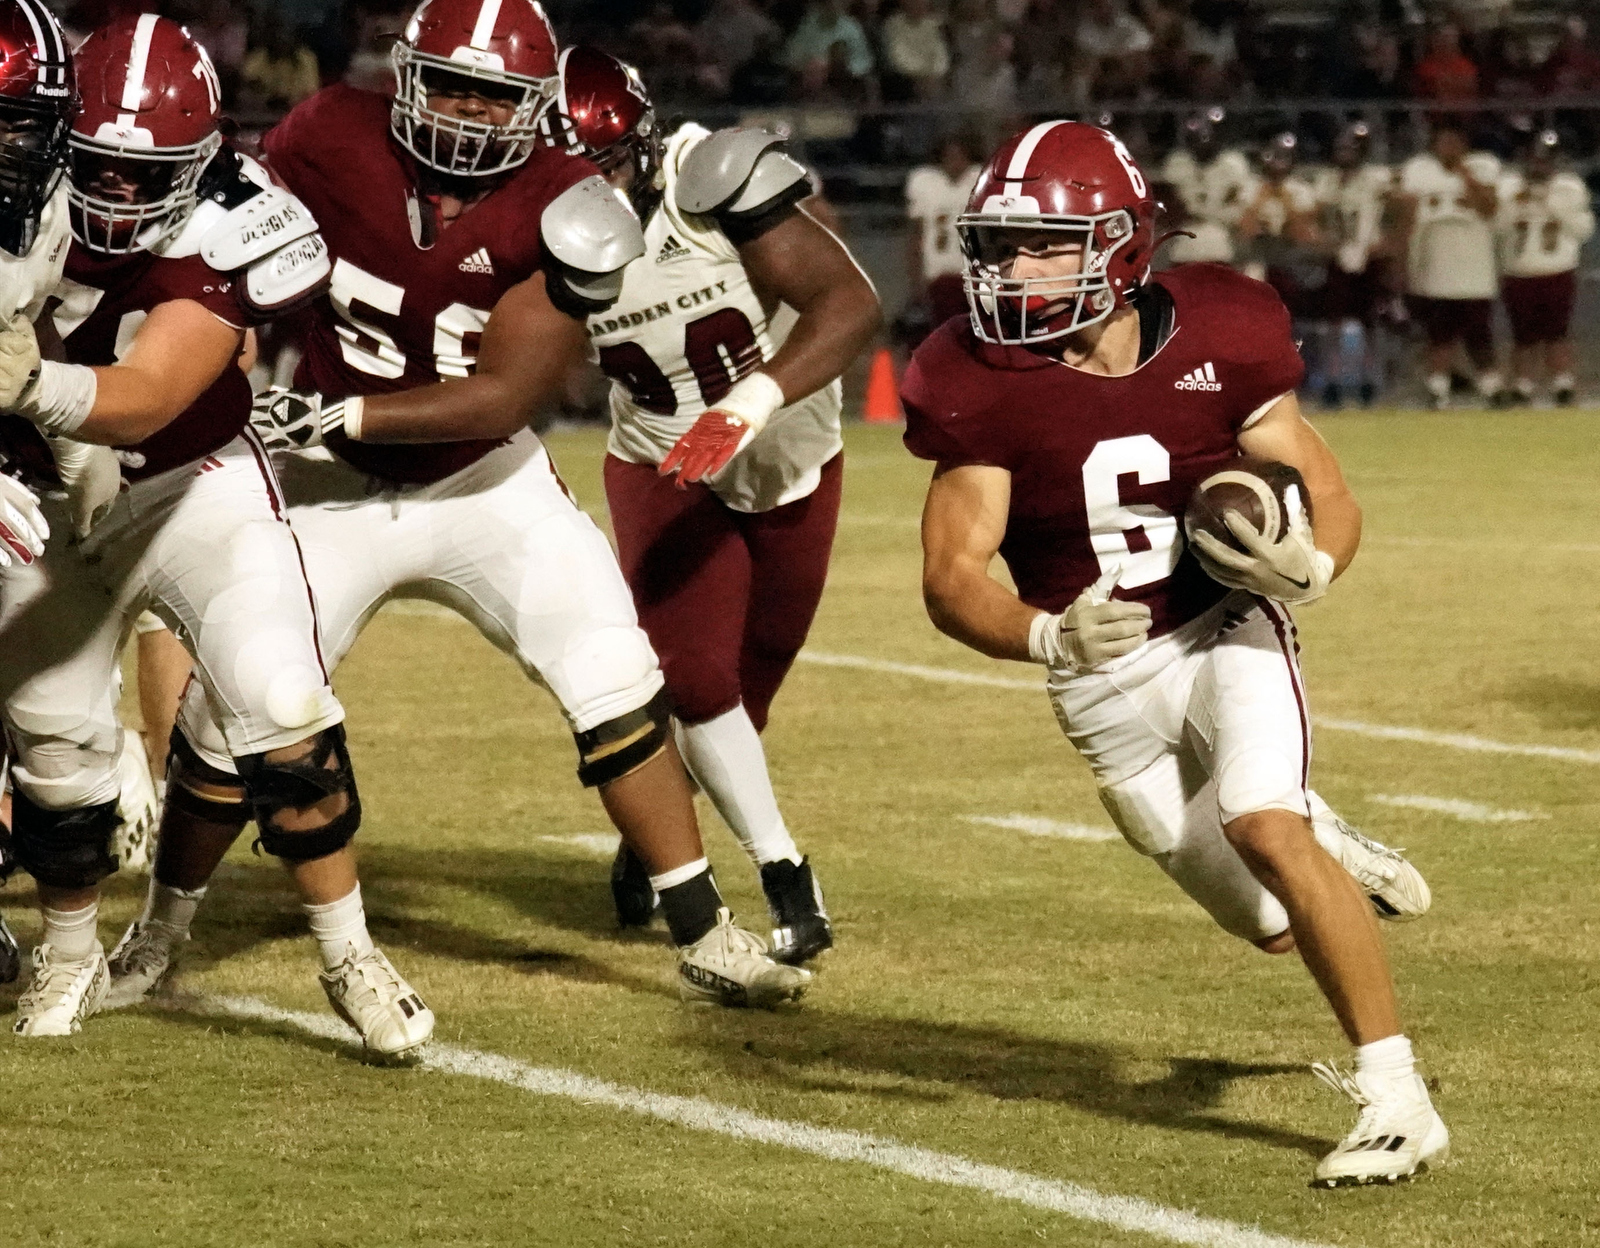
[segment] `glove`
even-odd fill
[[[16,563],[27,565],[43,554],[50,530],[33,493],[12,478],[0,476],[0,567],[9,567]]]
[[[267,450],[287,450],[308,449],[322,444],[327,433],[340,429],[353,439],[358,437],[361,400],[357,398],[329,402],[318,392],[304,392],[275,387],[257,395],[253,403],[250,423]],[[355,414],[354,429],[352,433],[352,408]]]
[[[1152,622],[1150,608],[1142,603],[1115,601],[1110,598],[1123,569],[1118,564],[1107,570],[1094,584],[1086,588],[1066,611],[1059,615],[1039,614],[1031,624],[1029,642],[1030,657],[1052,669],[1078,673],[1125,655],[1145,644]]]
[[[785,400],[781,387],[767,374],[756,372],[739,381],[718,404],[704,413],[671,449],[657,470],[663,476],[678,472],[677,486],[681,489],[716,475],[762,430]]]
[[[115,502],[122,486],[121,465],[115,453],[108,447],[77,442],[62,438],[46,438],[63,486],[75,536],[80,541],[86,539],[94,527]]]
[[[14,409],[40,368],[41,359],[33,325],[24,312],[17,312],[0,329],[0,410],[9,411]]]
[[[1234,550],[1207,532],[1197,531],[1192,539],[1197,559],[1208,575],[1223,585],[1264,596],[1289,605],[1305,605],[1325,595],[1333,579],[1334,563],[1332,556],[1315,548],[1310,521],[1300,501],[1299,490],[1291,487],[1286,496],[1288,523],[1279,541],[1271,542],[1237,511],[1224,512],[1223,522],[1245,548],[1245,553]]]

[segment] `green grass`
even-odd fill
[[[857,1130],[1330,1244],[1516,1246],[1600,1243],[1591,1134],[1596,1127],[1600,942],[1595,916],[1600,767],[1320,733],[1315,784],[1336,807],[1384,841],[1406,845],[1435,888],[1434,914],[1388,934],[1406,1017],[1457,1143],[1452,1168],[1401,1189],[1311,1192],[1311,1161],[1350,1126],[1350,1109],[1305,1072],[1309,1061],[1344,1051],[1335,1026],[1296,960],[1267,958],[1223,934],[1156,869],[1122,845],[1040,840],[963,821],[962,815],[1018,813],[1104,824],[1087,772],[1059,734],[1043,695],[800,664],[779,699],[766,741],[789,822],[819,865],[841,937],[803,1008],[765,1015],[691,1010],[675,1001],[664,934],[616,934],[601,860],[558,838],[606,830],[597,802],[573,781],[574,750],[552,705],[470,629],[448,618],[382,614],[339,674],[368,814],[360,843],[373,931],[439,1013],[441,1039],[655,1091],[699,1096],[775,1117]],[[73,1041],[0,1043],[0,1244],[11,1245],[838,1245],[1134,1245],[1157,1242],[957,1190],[457,1077],[362,1067],[345,1048],[275,1025],[220,1021],[148,1008],[97,1018]],[[1301,614],[1307,679],[1319,715],[1600,750],[1600,522],[1594,504],[1600,461],[1592,415],[1344,415],[1321,422],[1367,510],[1364,553],[1325,602]],[[920,608],[915,520],[928,470],[899,449],[895,429],[852,430],[844,520],[815,648],[979,672],[997,667],[934,633]],[[323,1012],[311,945],[280,873],[237,849],[198,921],[186,986]],[[1537,822],[1481,824],[1375,804],[1373,794],[1425,794],[1549,814]],[[707,844],[735,908],[753,921],[761,910],[755,879],[706,807]],[[551,437],[564,476],[598,513],[600,436]],[[102,935],[113,940],[143,892],[139,880],[111,884]],[[37,932],[25,879],[4,891],[5,913],[26,940]]]

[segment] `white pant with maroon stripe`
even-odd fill
[[[117,717],[121,649],[138,615],[148,607],[173,629],[196,659],[195,693],[217,719],[224,749],[232,756],[255,754],[296,743],[343,720],[343,710],[331,691],[318,647],[314,611],[298,548],[264,452],[241,436],[208,458],[130,485],[82,546],[69,543],[71,523],[60,501],[43,501],[53,535],[41,560],[0,571],[0,675],[7,724],[17,752],[14,776],[33,802],[48,809],[70,809],[117,799],[121,732]]]
[[[1309,816],[1310,719],[1298,666],[1293,621],[1283,606],[1236,591],[1199,618],[1122,659],[1080,676],[1052,673],[1049,688],[1059,723],[1095,773],[1103,803],[1129,844],[1152,858],[1227,931],[1252,941],[1287,930],[1288,918],[1279,902],[1255,879],[1223,834],[1223,825],[1242,815],[1275,808]]]
[[[274,456],[316,599],[324,649],[330,669],[337,666],[379,607],[395,597],[430,600],[455,610],[555,696],[573,732],[583,732],[645,705],[664,685],[655,653],[638,623],[632,599],[605,534],[568,496],[541,442],[524,431],[466,468],[432,485],[396,486],[377,481],[321,449]],[[227,768],[214,728],[206,722],[205,705],[190,692],[179,719],[186,737],[209,763]]]

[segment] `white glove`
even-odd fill
[[[359,439],[362,398],[354,397],[324,405],[324,395],[275,387],[257,395],[252,405],[251,425],[268,450],[308,449],[322,444],[327,433],[341,428],[353,441]]]
[[[1286,493],[1287,526],[1278,542],[1270,542],[1237,511],[1229,510],[1223,514],[1223,521],[1248,552],[1236,552],[1206,531],[1195,532],[1191,540],[1198,560],[1208,575],[1225,586],[1254,593],[1290,605],[1305,605],[1324,596],[1333,579],[1334,563],[1332,556],[1315,548],[1310,520],[1301,504],[1299,488],[1291,487]]]
[[[12,411],[40,368],[41,359],[33,325],[25,312],[17,312],[0,329],[0,410]]]
[[[43,553],[50,531],[33,493],[14,479],[0,475],[0,567],[10,567],[13,563],[30,564]]]
[[[1152,622],[1150,608],[1142,603],[1115,601],[1110,598],[1123,569],[1118,565],[1107,570],[1094,584],[1086,588],[1062,615],[1039,614],[1031,623],[1029,641],[1030,658],[1053,669],[1077,673],[1135,651],[1146,641]]]
[[[63,486],[76,538],[81,541],[87,538],[95,525],[117,500],[122,484],[121,465],[114,451],[108,447],[78,442],[62,438],[46,438]]]

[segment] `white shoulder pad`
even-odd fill
[[[245,299],[254,310],[264,313],[275,313],[320,294],[331,277],[332,263],[328,247],[320,232],[313,229],[311,233],[303,235],[272,252],[249,266],[245,274],[244,289]]]
[[[257,195],[229,211],[208,230],[201,242],[200,253],[210,267],[220,272],[232,272],[252,265],[293,243],[317,232],[318,226],[309,209],[291,193],[277,186],[262,188]]]
[[[589,274],[614,274],[645,253],[643,230],[637,217],[625,200],[598,175],[591,175],[562,192],[544,210],[540,225],[542,241],[553,258],[566,268]]]
[[[704,214],[724,209],[744,213],[765,204],[807,176],[803,167],[786,155],[772,150],[785,142],[780,135],[760,129],[730,128],[717,131],[693,146],[684,159],[676,181],[675,202],[682,212]]]

